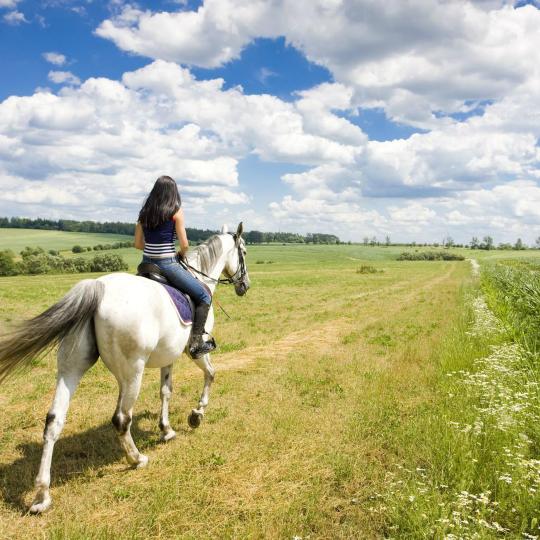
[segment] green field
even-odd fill
[[[185,420],[202,387],[202,375],[185,356],[175,365],[171,421],[179,436],[168,444],[159,443],[159,372],[148,369],[136,407],[133,432],[138,447],[151,458],[147,469],[131,470],[126,465],[110,421],[117,397],[116,381],[100,362],[85,376],[72,403],[63,435],[56,447],[52,470],[52,510],[38,518],[26,514],[41,453],[42,425],[54,391],[55,370],[54,354],[38,362],[32,369],[3,383],[0,395],[0,538],[313,538],[442,538],[456,531],[465,539],[468,525],[456,525],[457,514],[479,528],[478,538],[521,537],[536,532],[534,493],[509,494],[510,485],[496,478],[504,473],[496,456],[519,435],[517,431],[491,437],[486,427],[483,447],[476,447],[477,439],[451,426],[472,423],[478,396],[464,392],[449,372],[475,373],[477,360],[489,354],[491,344],[501,344],[504,335],[471,335],[474,312],[471,302],[479,294],[479,280],[471,275],[470,262],[396,262],[401,247],[271,245],[248,247],[248,265],[253,286],[245,298],[236,297],[231,289],[220,285],[215,296],[233,318],[229,320],[217,309],[215,335],[221,349],[213,356],[217,374],[207,415],[199,430],[190,431]],[[0,332],[48,307],[85,275],[0,277]],[[499,506],[477,515],[491,526],[494,521],[511,533],[475,525],[476,498],[459,506],[464,491],[475,496],[490,489],[491,481],[497,488],[487,498],[499,497]],[[473,252],[485,267],[495,260],[513,258],[540,259],[540,252]],[[141,252],[118,250],[134,269]],[[539,432],[520,425],[519,430],[533,441]],[[92,235],[100,240],[67,242],[94,245],[113,235]],[[379,271],[370,275],[357,272],[366,263]],[[21,245],[40,245],[37,239]]]
[[[125,235],[52,231],[28,229],[22,229],[0,228],[0,250],[10,249],[17,253],[26,247],[41,247],[46,251],[51,249],[61,251],[71,251],[72,246],[79,245],[86,247],[92,247],[98,244],[108,244],[132,239]]]

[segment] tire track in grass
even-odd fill
[[[456,265],[452,262],[452,267],[443,274],[435,276],[413,290],[401,297],[399,302],[395,302],[395,295],[411,285],[411,282],[402,283],[367,292],[354,297],[354,299],[374,297],[373,302],[384,298],[391,307],[379,304],[379,314],[364,318],[361,325],[353,324],[345,318],[337,318],[330,321],[312,326],[309,330],[305,329],[299,330],[286,335],[272,344],[252,346],[235,352],[225,353],[212,360],[218,372],[245,368],[259,359],[267,358],[273,361],[281,361],[300,347],[305,351],[315,353],[320,355],[333,350],[339,345],[344,333],[353,329],[357,331],[362,330],[374,323],[386,319],[399,312],[404,304],[408,304],[421,294],[439,285],[449,279],[456,269]],[[342,299],[342,304],[349,302],[350,298]],[[389,292],[393,295],[387,297]]]

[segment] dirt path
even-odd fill
[[[343,318],[337,318],[324,323],[311,325],[309,329],[302,329],[289,334],[269,345],[252,346],[238,351],[222,354],[214,357],[213,361],[216,367],[217,372],[245,368],[259,359],[266,358],[278,362],[294,352],[300,347],[305,351],[321,354],[334,350],[346,332],[353,329],[351,322]],[[409,303],[421,294],[441,284],[450,278],[456,267],[452,265],[444,274],[438,275],[420,284],[413,282],[400,283],[356,295],[353,299],[366,298],[372,298],[377,301],[382,300],[376,314],[363,318],[359,325],[357,320],[354,324],[354,331],[360,331],[372,324],[390,317],[401,309],[403,303]],[[412,286],[416,287],[407,294],[403,294],[403,290]],[[394,297],[400,293],[400,302],[396,304]]]

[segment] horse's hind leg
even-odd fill
[[[35,481],[37,492],[29,511],[33,513],[40,513],[46,510],[52,502],[49,491],[50,483],[50,472],[54,446],[60,435],[64,425],[70,401],[84,373],[96,362],[98,355],[91,321],[78,335],[68,335],[61,344],[58,351],[58,369],[56,390],[52,405],[46,417],[43,439],[44,443],[42,456],[39,471]]]
[[[148,463],[148,458],[139,452],[133,440],[131,433],[132,411],[140,390],[144,368],[144,362],[140,361],[135,364],[128,374],[116,375],[120,387],[120,391],[116,410],[112,418],[112,422],[117,432],[120,443],[126,454],[126,458],[130,464],[139,468],[144,466]]]
[[[198,359],[192,359],[195,363],[204,373],[204,385],[197,409],[193,409],[188,417],[188,424],[193,428],[197,428],[200,424],[209,401],[210,388],[214,379],[215,371],[210,361],[210,355],[207,354]]]
[[[162,440],[167,441],[172,439],[176,436],[176,432],[171,427],[169,421],[169,402],[172,392],[172,364],[161,369],[161,382],[160,386],[161,408],[159,426],[162,433]]]

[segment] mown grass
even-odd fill
[[[461,287],[471,273],[467,262],[397,262],[391,249],[356,246],[249,246],[248,261],[273,260],[272,265],[249,265],[253,288],[244,299],[236,297],[231,289],[219,287],[217,296],[234,319],[229,320],[217,309],[216,337],[223,349],[213,358],[218,372],[207,416],[199,431],[190,431],[184,420],[202,388],[202,374],[184,357],[175,366],[171,421],[179,436],[166,446],[158,442],[159,373],[148,370],[135,410],[134,437],[141,450],[150,456],[150,465],[138,472],[127,469],[109,421],[116,401],[116,383],[100,362],[82,380],[53,460],[53,510],[39,518],[24,515],[40,458],[42,422],[54,388],[54,358],[48,357],[21,376],[0,387],[0,537],[95,538],[377,538],[387,534],[397,537],[396,524],[415,538],[427,527],[402,525],[406,515],[415,513],[416,507],[400,507],[388,487],[404,467],[434,469],[442,477],[446,468],[457,467],[449,458],[460,447],[447,445],[448,439],[438,440],[441,402],[447,402],[445,371],[469,366],[471,359],[487,352],[487,345],[458,339],[467,328]],[[47,307],[83,276],[9,277],[0,280],[0,324],[6,327]],[[385,272],[358,274],[356,270],[363,262]],[[469,402],[450,401],[457,411]]]

